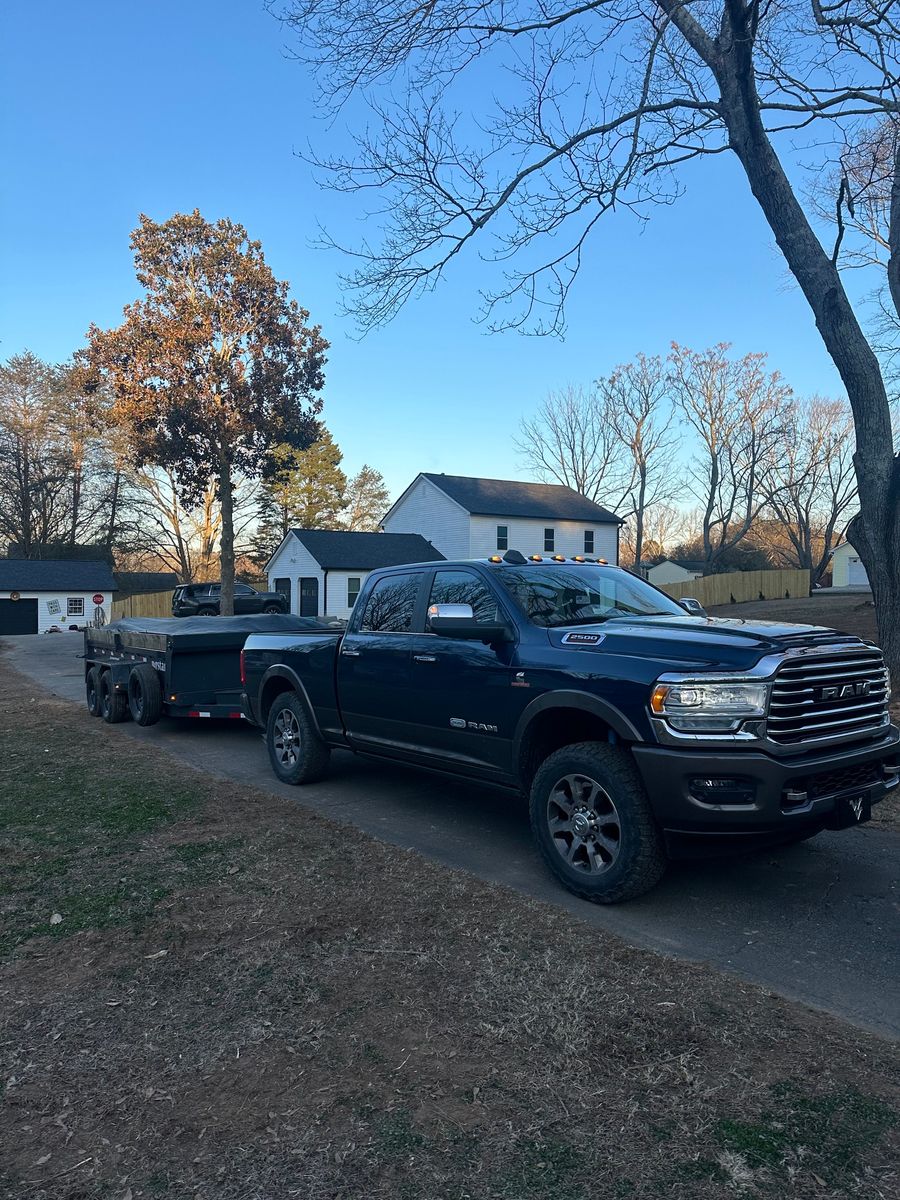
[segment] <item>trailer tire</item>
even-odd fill
[[[138,663],[131,671],[128,682],[128,706],[133,720],[140,726],[149,726],[158,722],[163,710],[163,698],[158,675],[155,669],[147,663]]]
[[[534,778],[530,799],[531,824],[537,847],[550,870],[569,891],[593,903],[610,904],[632,899],[648,891],[661,880],[667,865],[662,836],[655,820],[644,785],[632,757],[625,748],[597,742],[588,742],[561,747],[542,763]]]
[[[88,710],[91,716],[97,717],[101,717],[100,692],[100,680],[101,670],[96,666],[92,666],[86,674],[86,700]]]
[[[101,674],[99,691],[100,701],[100,714],[104,721],[111,724],[123,722],[126,718],[127,712],[127,699],[124,693],[118,692],[113,689],[111,672],[105,669]]]
[[[293,690],[278,694],[271,706],[267,720],[266,743],[273,772],[280,781],[293,785],[309,784],[320,780],[327,772],[330,759],[330,751],[317,732],[304,701]]]

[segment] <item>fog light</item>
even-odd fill
[[[755,800],[756,785],[753,780],[743,777],[692,777],[689,782],[689,790],[692,797],[703,804],[719,806],[723,805],[742,806],[752,805]]]

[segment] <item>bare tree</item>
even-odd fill
[[[358,269],[349,277],[363,325],[386,321],[409,297],[435,286],[450,262],[472,242],[504,263],[505,278],[487,297],[497,325],[561,330],[564,306],[592,231],[605,212],[626,208],[645,217],[651,205],[678,197],[678,164],[720,153],[734,154],[804,297],[847,392],[855,423],[860,512],[851,534],[872,582],[882,644],[894,671],[900,676],[900,469],[894,453],[888,397],[877,356],[861,326],[840,274],[839,246],[825,248],[778,153],[780,144],[791,150],[797,131],[821,131],[818,169],[827,168],[828,146],[849,140],[849,132],[900,118],[900,21],[893,0],[785,0],[775,5],[753,0],[650,0],[643,5],[623,0],[529,3],[525,0],[397,0],[285,0],[281,15],[299,36],[298,56],[317,67],[326,109],[362,90],[374,112],[351,160],[321,160],[335,187],[346,190],[383,189],[382,236],[356,249]],[[886,258],[890,304],[900,312],[900,150],[894,149]],[[470,68],[485,72],[484,58],[506,73],[507,87],[497,85],[472,120],[457,113],[471,110]]]
[[[522,420],[516,446],[524,463],[543,480],[556,482],[571,488],[591,500],[615,509],[629,488],[630,474],[624,448],[612,421],[608,397],[599,389],[570,386],[547,395],[532,418]]]
[[[791,393],[778,374],[764,371],[765,355],[750,354],[738,359],[728,359],[728,344],[720,344],[700,353],[675,345],[670,357],[671,385],[687,423],[699,441],[700,453],[694,464],[693,487],[701,508],[701,538],[704,562],[711,568],[748,533],[772,489],[764,487],[765,474],[784,435],[784,407]]]
[[[674,431],[670,381],[666,365],[660,357],[639,354],[633,362],[617,367],[611,376],[598,382],[610,423],[623,454],[630,477],[625,499],[619,510],[633,524],[633,550],[635,563],[639,565],[643,556],[646,513],[676,498],[682,489],[678,473],[671,470],[672,455],[676,453],[679,439]]]
[[[786,414],[786,428],[791,432],[774,449],[769,471],[764,482],[767,507],[780,525],[791,552],[791,564],[810,571],[811,583],[817,582],[827,567],[833,548],[846,526],[849,514],[857,501],[857,486],[853,463],[853,419],[846,402],[815,397],[810,400],[793,402]]]

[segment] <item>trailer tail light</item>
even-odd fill
[[[240,664],[240,681],[242,685],[246,684],[245,656],[243,648],[240,652],[239,660]]]

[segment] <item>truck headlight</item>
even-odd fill
[[[654,715],[664,717],[672,728],[685,732],[727,732],[735,730],[746,719],[763,717],[766,712],[769,687],[764,683],[699,682],[695,680],[656,684],[651,695],[650,707]]]

